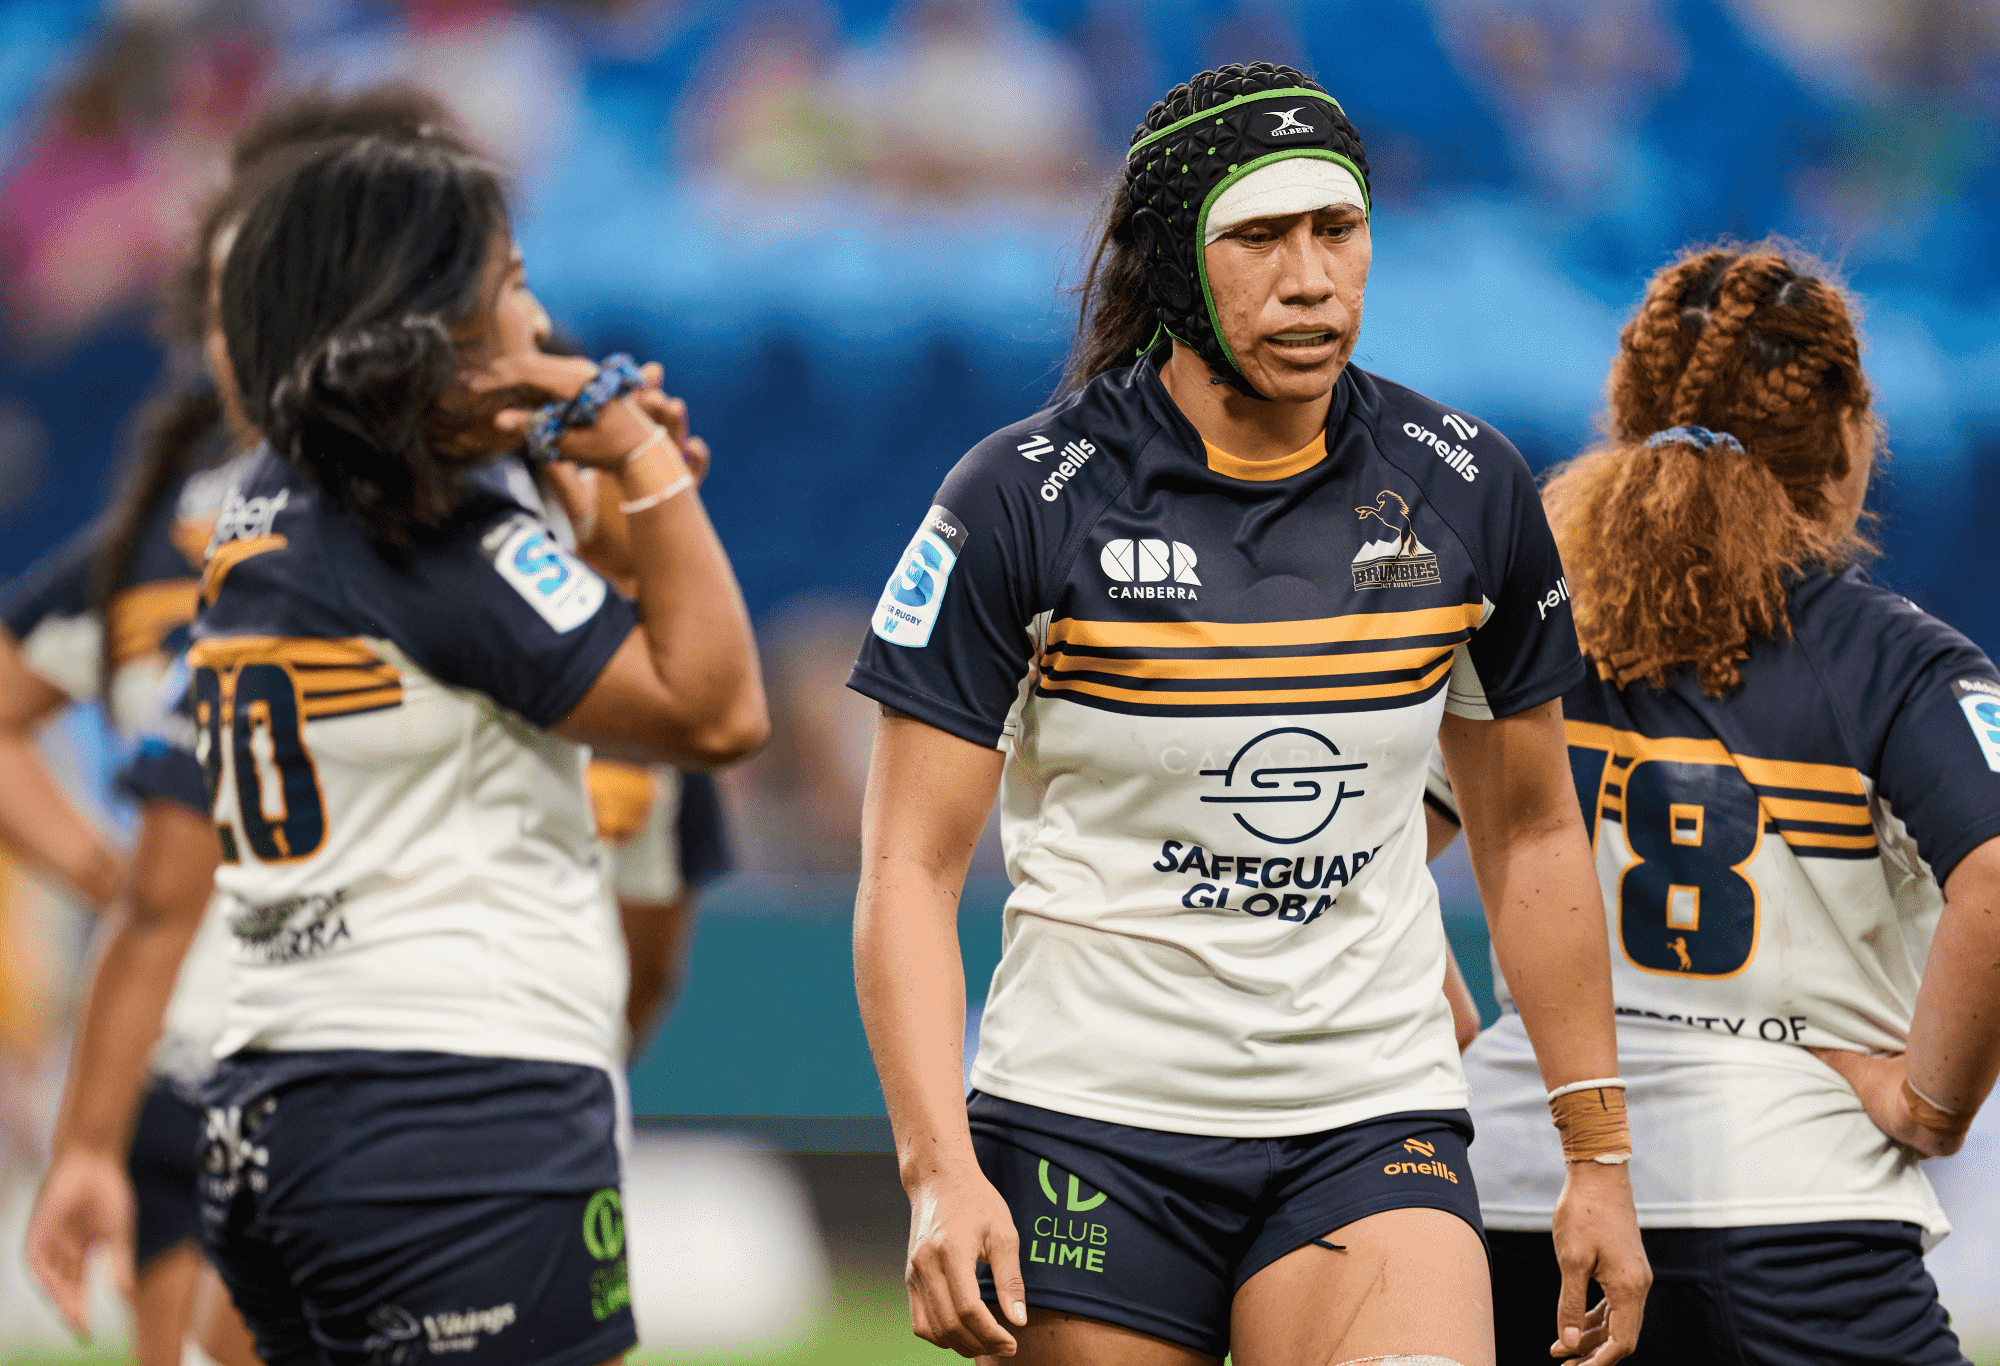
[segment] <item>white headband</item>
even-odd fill
[[[1367,200],[1353,174],[1344,165],[1319,157],[1293,156],[1259,168],[1228,187],[1209,209],[1204,236],[1204,247],[1249,221],[1313,212],[1338,204],[1348,204],[1367,214]]]

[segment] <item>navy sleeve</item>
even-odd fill
[[[483,498],[456,517],[441,537],[401,556],[387,556],[359,541],[360,532],[351,531],[352,541],[329,542],[330,572],[347,574],[348,592],[355,609],[438,680],[480,692],[544,729],[561,721],[591,687],[637,622],[635,608],[576,556],[563,549],[546,523],[518,504]]]
[[[1824,642],[1815,660],[1850,713],[1863,751],[1863,771],[1874,779],[1880,797],[1907,828],[1940,885],[1971,850],[2000,835],[2000,672],[1981,650],[1961,634],[1907,602],[1878,589],[1878,612],[1845,614],[1842,642]],[[1875,646],[1845,633],[1872,614],[1879,622]]]
[[[717,784],[709,774],[683,773],[681,777],[676,830],[683,882],[698,889],[735,867]]]
[[[1476,719],[1502,718],[1524,712],[1561,696],[1585,676],[1574,626],[1566,580],[1533,476],[1518,451],[1497,432],[1489,430],[1491,445],[1481,439],[1480,480],[1494,481],[1483,493],[1478,510],[1479,526],[1468,536],[1490,610],[1456,661],[1447,694],[1447,710]]]
[[[102,526],[95,521],[77,530],[33,564],[0,595],[0,618],[17,640],[26,640],[46,618],[79,616],[89,610],[89,572]]]
[[[154,800],[174,801],[208,819],[214,806],[204,769],[194,752],[195,737],[192,694],[184,658],[176,661],[163,688],[168,691],[153,729],[142,736],[114,782],[120,793],[141,805]]]
[[[117,779],[118,790],[139,805],[156,799],[177,802],[205,818],[209,817],[212,807],[202,767],[192,752],[162,736],[148,735],[139,742],[132,757]]]
[[[1034,544],[1037,525],[1032,482],[995,478],[977,449],[948,476],[885,587],[848,685],[865,695],[972,743],[997,748],[1034,653],[1031,622],[1037,610]]]

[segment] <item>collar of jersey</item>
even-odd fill
[[[1286,478],[1305,471],[1327,457],[1326,435],[1323,429],[1306,447],[1278,460],[1252,461],[1239,458],[1204,440],[1208,468],[1213,472],[1241,480],[1263,482]]]
[[[1207,444],[1169,394],[1159,371],[1171,353],[1171,346],[1163,340],[1145,353],[1136,365],[1139,392],[1155,420],[1169,433],[1179,436],[1189,455],[1201,453],[1204,465],[1211,473],[1248,482],[1271,482],[1307,471],[1322,463],[1331,450],[1329,433],[1335,434],[1347,417],[1352,399],[1351,363],[1343,368],[1334,385],[1326,426],[1314,443],[1280,461],[1251,462],[1240,460]]]

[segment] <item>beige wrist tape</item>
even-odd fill
[[[1923,1129],[1948,1139],[1961,1140],[1966,1136],[1975,1117],[1972,1113],[1960,1114],[1944,1110],[1919,1093],[1906,1077],[1903,1082],[1902,1091],[1913,1121]]]
[[[1560,1134],[1565,1161],[1622,1164],[1632,1157],[1625,1102],[1625,1085],[1620,1079],[1605,1079],[1601,1082],[1580,1084],[1559,1088],[1550,1095],[1552,1119]]]

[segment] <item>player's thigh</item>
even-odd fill
[[[1017,1340],[1017,1353],[1011,1358],[980,1357],[980,1366],[1216,1366],[1219,1358],[1130,1328],[1062,1311],[1030,1308],[1028,1326],[1012,1330]]]
[[[1236,1294],[1232,1318],[1233,1366],[1323,1366],[1371,1357],[1432,1356],[1464,1366],[1494,1366],[1491,1292],[1485,1247],[1478,1232],[1457,1215],[1429,1206],[1373,1213],[1325,1235],[1340,1251],[1309,1244],[1280,1258],[1252,1276]]]
[[[198,1245],[185,1240],[151,1257],[136,1273],[132,1302],[134,1353],[137,1366],[179,1366],[190,1313],[190,1304],[203,1261]]]
[[[253,1339],[214,1266],[204,1259],[194,1290],[188,1334],[205,1357],[216,1366],[261,1366]]]

